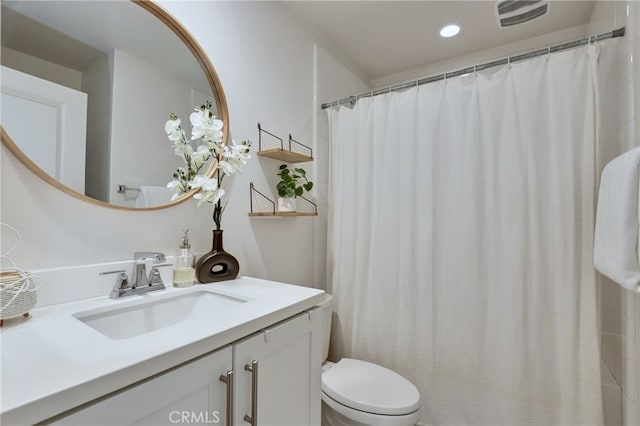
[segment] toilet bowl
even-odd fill
[[[332,304],[332,296],[327,294],[323,303],[319,304],[322,312],[323,330],[323,360],[321,385],[322,407],[322,426],[347,425],[356,426],[360,425],[375,426],[411,426],[416,424],[419,419],[420,397],[418,389],[409,381],[397,373],[379,365],[357,359],[343,358],[335,364],[327,360],[331,326]]]

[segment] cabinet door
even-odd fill
[[[234,345],[235,402],[234,421],[236,425],[284,426],[319,425],[320,419],[321,329],[320,312],[310,311],[278,324]],[[257,408],[256,412],[252,412],[252,396],[256,396]]]
[[[220,380],[221,374],[225,376],[232,366],[232,348],[228,347],[196,360],[121,391],[109,397],[57,420],[54,424],[75,425],[159,425],[191,424],[226,424],[226,384]]]

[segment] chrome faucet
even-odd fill
[[[166,258],[163,253],[155,252],[134,252],[134,263],[133,282],[130,284],[132,289],[158,284],[162,285],[162,289],[165,288],[157,268],[157,267],[165,262]],[[152,260],[153,264],[151,271],[147,278],[146,271],[146,263],[148,260]]]
[[[171,263],[163,263],[167,260],[163,253],[155,252],[134,252],[134,267],[132,275],[132,282],[129,284],[129,278],[124,270],[112,271],[100,273],[100,275],[118,273],[114,286],[109,297],[115,299],[134,295],[143,294],[153,291],[165,289],[158,267],[171,266]],[[146,266],[147,261],[152,261],[152,269],[147,277]]]

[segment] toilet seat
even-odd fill
[[[420,405],[420,397],[419,392],[413,384],[400,375],[384,367],[361,360],[344,358],[322,374],[322,391],[335,402],[351,409],[375,415],[396,416],[402,416],[411,414],[417,411]]]
[[[379,415],[353,409],[339,403],[330,398],[325,392],[321,392],[323,405],[323,419],[322,424],[333,425],[352,425],[356,424],[360,425],[377,426],[412,426],[416,425],[420,417],[419,409],[412,413],[404,415]],[[332,410],[335,413],[327,412],[326,409]],[[324,419],[330,419],[328,422]]]

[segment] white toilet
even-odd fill
[[[382,366],[359,360],[344,358],[336,363],[327,361],[331,327],[332,305],[332,296],[327,294],[324,302],[318,305],[322,309],[323,331],[323,360],[321,386],[322,404],[322,426],[347,425],[414,426],[419,419],[420,397],[418,389],[404,377]]]

